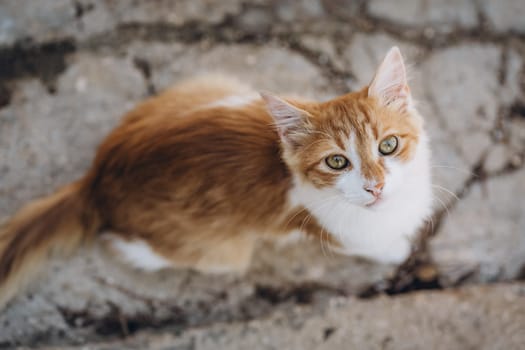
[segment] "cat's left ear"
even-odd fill
[[[267,108],[274,120],[279,135],[284,142],[292,144],[303,134],[308,120],[308,113],[305,111],[278,97],[270,93],[264,92],[260,92],[261,96],[266,103]]]
[[[375,75],[368,89],[368,96],[377,98],[382,105],[392,107],[401,111],[405,111],[413,107],[413,103],[409,87],[407,81],[406,71],[402,55],[398,47],[392,47],[389,51],[377,70]]]

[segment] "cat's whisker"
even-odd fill
[[[339,242],[343,242],[342,236],[344,231],[343,228],[344,223],[345,225],[344,219],[345,218],[341,217],[339,219],[339,228],[337,232],[336,233],[336,238],[337,238]],[[332,250],[333,252],[333,249]]]
[[[286,228],[292,221],[294,219],[299,215],[305,211],[307,211],[309,210],[307,206],[313,205],[314,207],[318,205],[321,205],[330,201],[337,198],[337,196],[335,195],[333,195],[329,197],[319,201],[320,202],[313,203],[309,203],[300,210],[293,215],[290,219],[288,219],[284,226]]]
[[[312,217],[311,210],[317,211],[318,210],[324,210],[324,207],[333,205],[340,200],[340,195],[336,194],[333,194],[321,200],[313,201],[309,203],[303,203],[304,207],[299,210],[291,217],[286,221],[285,228],[297,217],[306,211],[307,212],[305,216],[302,220],[299,229],[300,232],[304,232],[304,228],[310,221]],[[339,226],[339,230],[333,233],[328,232],[322,227],[319,235],[318,236],[323,256],[327,257],[329,256],[333,257],[334,253],[334,249],[329,242],[328,238],[330,234],[335,234],[335,238],[339,241],[342,241],[342,225],[345,223],[342,217]],[[362,198],[362,194],[355,193],[345,194],[345,198],[350,201]]]
[[[302,209],[298,211],[290,218],[287,221],[284,225],[285,230],[292,221],[294,219],[300,214],[309,209],[305,207],[302,208]]]
[[[327,236],[326,242],[328,250],[329,256],[333,258],[334,254],[333,250],[332,245],[329,240],[330,239],[328,238],[334,239],[329,236],[331,235],[327,230],[326,232],[326,238]],[[337,233],[336,236],[337,238]]]
[[[323,257],[327,257],[326,251],[325,251],[324,247],[324,243],[323,238],[324,230],[325,229],[321,228],[320,239],[320,244],[323,256]]]
[[[308,223],[311,218],[311,216],[309,213],[303,220],[299,229],[299,232],[303,233],[303,228],[306,223]],[[322,231],[321,234],[320,241],[322,252],[323,250],[323,256],[324,254],[323,244],[322,237]]]
[[[331,204],[331,200],[338,198],[336,195],[333,195],[312,205],[318,209],[320,209],[324,206]],[[320,241],[321,249],[323,253],[323,256],[327,256],[324,245],[324,228],[321,227],[321,232],[319,237]],[[302,232],[304,227],[311,219],[312,215],[308,211],[308,214],[303,219],[299,228],[299,231]],[[285,225],[286,228],[290,222],[301,213],[309,209],[304,207],[290,218]],[[326,232],[327,236],[330,233]],[[330,249],[329,245],[328,246]]]
[[[333,257],[333,251],[328,239],[330,233],[323,228],[322,227],[320,237],[321,243],[321,247],[323,254],[323,256],[328,258]],[[325,233],[327,238],[323,240]],[[325,254],[327,250],[329,254]],[[325,243],[326,241],[326,249],[325,246],[324,241]]]
[[[449,215],[450,217],[450,212],[448,207],[447,206],[439,197],[435,196],[433,196],[433,199],[437,200],[442,206],[446,211],[448,217]]]
[[[479,176],[470,170],[456,167],[447,165],[432,165],[431,168],[443,168],[448,169],[455,170],[459,172],[462,172],[469,175],[476,177],[478,177]]]
[[[303,229],[305,225],[309,222],[311,218],[311,214],[307,214],[307,216],[303,219],[299,229],[300,232],[303,232]]]
[[[449,194],[454,198],[459,201],[460,199],[455,193],[451,191],[444,187],[437,184],[432,184],[432,187],[434,187],[443,191]]]
[[[330,256],[334,257],[333,256],[333,250],[329,242],[328,243],[329,232],[325,231],[323,227],[321,227],[321,230],[319,238],[320,238],[321,249],[323,253],[323,256],[328,257],[327,253],[326,255],[326,250],[330,251]],[[321,208],[330,204],[332,204],[330,200],[334,199],[338,199],[336,195],[333,195],[320,203],[316,203],[317,209],[321,209]],[[324,237],[325,233],[327,238],[326,241],[324,238]],[[312,217],[309,213],[308,218]],[[325,249],[325,240],[326,244],[327,249]],[[303,225],[302,227],[301,225],[301,231],[302,229]]]

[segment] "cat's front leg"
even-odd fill
[[[248,235],[239,235],[221,239],[209,239],[205,242],[189,241],[167,254],[162,255],[158,246],[153,242],[140,239],[128,239],[113,233],[106,233],[103,237],[103,246],[114,256],[126,264],[138,269],[148,271],[155,271],[166,268],[191,268],[201,272],[211,274],[228,273],[243,274],[249,268],[254,248],[255,241],[253,237]]]
[[[195,269],[204,273],[214,274],[231,273],[242,275],[247,271],[250,266],[254,249],[255,239],[251,236],[245,235],[226,240],[217,244],[212,247],[197,260],[194,266]]]

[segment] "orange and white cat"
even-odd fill
[[[385,263],[400,263],[409,255],[412,238],[430,213],[431,199],[429,151],[421,117],[416,110],[408,87],[403,59],[398,49],[393,47],[382,62],[369,86],[326,102],[316,102],[300,99],[282,98],[266,93],[259,94],[235,80],[216,76],[205,76],[184,82],[158,96],[144,102],[126,115],[120,125],[103,141],[89,170],[82,178],[51,195],[28,204],[0,228],[0,303],[8,301],[51,251],[70,252],[82,243],[99,237],[116,253],[135,267],[152,270],[168,267],[187,267],[207,272],[244,271],[249,265],[255,242],[260,238],[283,237],[298,231],[311,236],[328,235],[332,248],[344,254],[365,256]]]

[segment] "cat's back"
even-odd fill
[[[220,154],[224,156],[242,153],[245,151],[254,152],[270,147],[274,150],[278,149],[279,140],[271,118],[260,95],[248,86],[231,77],[216,74],[201,76],[185,80],[164,92],[141,103],[123,117],[121,124],[111,132],[99,148],[97,159],[120,157],[121,161],[131,157],[136,161],[150,161],[158,157],[173,157],[179,155],[189,159],[193,151],[201,151],[200,156]]]
[[[100,146],[91,174],[92,187],[95,191],[99,202],[114,208],[124,201],[137,200],[144,202],[148,197],[157,202],[147,204],[152,207],[160,201],[176,201],[182,205],[185,201],[208,203],[216,202],[220,198],[221,207],[237,206],[246,201],[246,206],[253,206],[254,197],[269,202],[281,201],[290,185],[290,175],[280,156],[280,147],[278,134],[272,125],[272,120],[260,96],[252,90],[240,83],[217,76],[210,76],[186,81],[160,95],[145,102],[126,115],[121,125],[114,130]],[[271,193],[275,199],[266,198]]]
[[[207,75],[200,75],[193,78],[183,80],[160,94],[143,102],[125,116],[123,120],[124,123],[137,119],[148,118],[175,118],[185,116],[197,109],[201,109],[219,103],[227,104],[230,101],[242,101],[247,102],[258,98],[258,93],[248,85],[233,77],[220,74],[209,74]]]

